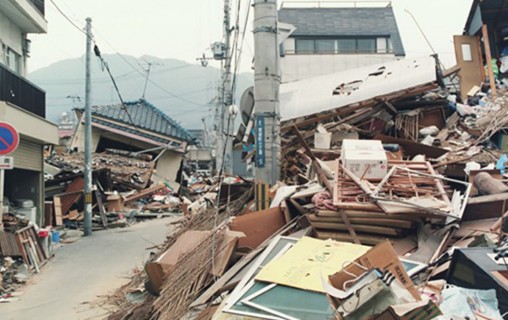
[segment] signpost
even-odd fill
[[[19,144],[19,134],[13,126],[8,123],[4,122],[0,122],[0,218],[3,213],[3,206],[4,184],[4,169],[12,169],[14,162],[12,157],[6,157],[4,156],[15,151]]]

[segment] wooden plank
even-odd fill
[[[55,224],[56,226],[60,226],[63,225],[63,218],[61,200],[59,196],[54,196],[53,199],[54,208],[55,220]]]
[[[496,87],[494,75],[492,63],[492,58],[491,51],[490,42],[487,24],[483,24],[482,27],[482,33],[484,46],[484,50],[486,57],[486,62],[487,68],[489,75],[489,79],[492,97],[493,95],[494,99],[497,95],[497,89]]]
[[[44,218],[43,225],[46,226],[52,226],[53,224],[53,202],[51,201],[45,201],[44,204]]]
[[[347,230],[351,236],[355,244],[361,244],[361,243],[356,233],[355,228],[354,229],[348,217],[343,211],[341,214],[342,219],[345,224]],[[360,229],[359,231],[361,231]]]
[[[412,221],[419,222],[421,218],[406,215],[402,214],[385,214],[383,211],[373,212],[350,210],[339,210],[343,211],[349,215],[350,219],[355,218],[378,219],[395,220],[408,221]],[[341,218],[341,215],[339,211],[321,210],[316,211],[316,216],[321,217],[330,217]]]
[[[98,190],[97,189],[94,191],[96,200],[100,215],[103,227],[106,228],[107,228],[108,223],[107,220],[106,213],[102,199],[100,194]]]
[[[337,241],[352,242],[352,238],[348,233],[336,231],[331,231],[315,230],[316,238],[324,240],[329,239],[335,240]],[[385,240],[387,238],[380,236],[362,235],[358,235],[359,240],[366,245],[375,245]]]
[[[405,220],[386,219],[380,218],[361,218],[349,217],[350,223],[356,225],[370,225],[391,227],[398,228],[406,229],[410,229],[414,226],[413,222]],[[309,215],[309,220],[313,222],[335,223],[342,224],[343,222],[342,218],[330,217],[323,217],[317,216],[314,214]]]
[[[325,185],[326,188],[329,192],[331,196],[333,193],[333,189],[332,185],[326,176],[321,166],[312,152],[312,151],[308,145],[303,138],[298,129],[296,126],[293,126],[293,131],[297,137],[300,143],[304,149],[307,156],[311,157],[313,167],[314,167],[320,179],[320,182]]]
[[[399,236],[403,234],[402,230],[388,227],[384,227],[364,225],[354,225],[351,226],[354,230],[362,233],[375,234],[389,236]],[[322,229],[329,230],[349,231],[346,225],[342,224],[333,223],[313,222],[311,220],[311,224],[315,229],[320,230]],[[352,234],[350,234],[351,238],[355,242],[356,240],[361,241],[360,237],[355,234],[354,238]]]
[[[156,185],[148,188],[137,193],[126,198],[124,202],[125,204],[144,198],[149,196],[165,188],[165,184],[158,184]]]
[[[499,194],[474,197],[469,198],[462,220],[463,221],[477,220],[481,219],[498,218],[502,216],[508,209],[508,193],[503,193]]]

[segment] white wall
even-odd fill
[[[170,185],[174,190],[178,190],[179,184],[176,180],[177,174],[181,164],[182,159],[182,155],[169,150],[166,150],[162,156],[158,159],[156,167],[155,166],[156,171],[152,178],[155,182],[168,180]]]
[[[47,144],[58,144],[58,126],[55,124],[47,120],[37,116],[25,110],[2,101],[0,101],[0,121],[4,121],[13,125],[20,134],[25,136],[34,141],[38,141]]]
[[[84,152],[84,148],[85,134],[84,130],[85,128],[84,124],[82,121],[78,121],[78,126],[72,140],[70,148],[75,149],[79,152]],[[100,130],[96,128],[92,127],[92,151],[96,150],[98,144],[100,139],[101,134],[101,130]]]
[[[6,65],[5,57],[6,53],[2,49],[2,43],[9,47],[21,56],[21,75],[24,76],[26,75],[25,59],[23,57],[23,52],[22,47],[24,36],[20,28],[16,25],[2,12],[0,12],[0,63]]]
[[[282,76],[282,83],[290,82],[304,79],[338,72],[396,60],[401,59],[393,54],[288,54],[281,58],[280,61]]]

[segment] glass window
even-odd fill
[[[376,40],[374,39],[358,39],[357,42],[357,46],[358,52],[376,52]]]
[[[21,59],[20,55],[16,53],[16,52],[9,48],[7,49],[6,62],[7,66],[13,71],[17,73],[18,75],[20,72],[20,59]]]
[[[356,52],[356,40],[354,39],[339,39],[338,42],[338,51],[341,52]]]
[[[315,49],[315,44],[314,40],[300,39],[296,39],[296,53],[314,53]]]
[[[335,51],[335,43],[336,41],[332,39],[317,39],[319,40],[315,40],[316,52],[321,53],[334,53]]]

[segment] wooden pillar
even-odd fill
[[[497,93],[492,65],[492,60],[490,44],[487,26],[485,23],[482,27],[482,33],[484,45],[485,55],[486,53],[486,59],[489,77],[492,96],[494,97],[498,94]]]

